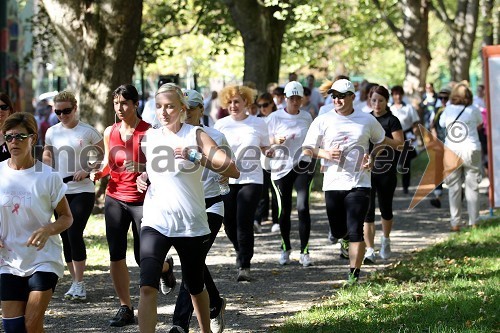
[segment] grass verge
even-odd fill
[[[398,262],[387,269],[376,273],[369,277],[366,282],[354,287],[336,290],[330,299],[296,315],[274,330],[274,332],[288,333],[297,332],[305,333],[310,332],[437,332],[441,333],[462,332],[500,332],[500,273],[499,241],[500,237],[500,218],[496,218],[476,229],[472,229],[453,235],[446,241],[416,253],[403,262]]]

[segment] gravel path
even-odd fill
[[[264,233],[256,235],[255,246],[255,255],[252,262],[252,282],[237,283],[235,279],[236,275],[234,251],[223,231],[220,232],[207,261],[221,293],[227,300],[225,332],[266,332],[270,328],[283,322],[286,318],[319,302],[324,298],[331,296],[335,289],[335,284],[341,283],[346,277],[348,270],[348,262],[339,257],[339,245],[331,245],[327,239],[328,229],[325,209],[322,200],[315,200],[311,213],[313,222],[310,243],[311,256],[314,261],[314,266],[305,268],[298,264],[299,246],[297,216],[293,214],[292,225],[292,264],[282,267],[278,265],[280,239],[278,235],[270,233],[270,223],[264,224]],[[86,275],[88,299],[85,303],[72,303],[63,300],[63,293],[69,288],[70,280],[67,275],[60,281],[46,316],[46,332],[138,332],[138,325],[132,325],[121,328],[108,328],[109,319],[117,312],[118,302],[114,295],[107,267],[93,267],[88,268],[95,273]],[[412,211],[407,211],[411,197],[396,189],[394,227],[391,237],[394,256],[391,260],[363,267],[362,276],[375,270],[382,269],[392,262],[405,259],[409,252],[428,246],[446,237],[449,233],[447,197],[443,201],[443,207],[439,209],[432,208],[428,201],[423,202]],[[176,296],[159,294],[159,322],[156,332],[167,332],[171,323],[171,319]],[[139,268],[130,262],[133,302],[136,308],[139,300],[138,279]],[[176,277],[180,277],[180,267],[178,258],[174,252]],[[379,246],[381,227],[377,222],[376,248]],[[191,332],[198,332],[197,321],[194,317],[191,324]],[[482,210],[487,208],[487,196],[481,195]]]

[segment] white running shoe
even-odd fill
[[[239,268],[238,271],[237,280],[238,282],[245,281],[251,281],[250,272],[250,268]]]
[[[285,251],[282,250],[279,261],[279,264],[282,265],[290,264],[290,256],[291,250]]]
[[[77,282],[75,281],[73,281],[68,291],[64,294],[64,298],[67,300],[72,300],[74,295],[75,289]]]
[[[364,257],[364,264],[375,264],[376,261],[376,257],[375,253],[374,248],[370,247],[369,246],[366,250]]]
[[[277,223],[276,223],[272,225],[271,230],[272,233],[279,233],[280,231],[280,225]]]
[[[225,298],[222,297],[222,303],[220,311],[217,317],[210,319],[210,326],[212,333],[222,333],[225,327],[225,320],[224,316],[225,314],[226,302]]]
[[[300,258],[299,263],[303,265],[303,267],[307,267],[313,265],[312,259],[310,258],[310,254],[308,253],[302,253],[300,256]]]
[[[85,285],[83,281],[79,282],[76,282],[73,294],[73,296],[72,300],[77,301],[87,300],[86,299],[86,290]]]
[[[385,260],[385,259],[389,259],[391,257],[392,251],[391,253],[390,239],[389,237],[385,238],[384,236],[381,236],[381,244],[380,257]]]
[[[254,227],[254,232],[258,234],[262,233],[262,227],[256,219],[254,222],[253,229]]]

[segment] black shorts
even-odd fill
[[[10,274],[0,274],[0,289],[1,301],[20,301],[27,302],[31,291],[46,291],[50,289],[54,292],[58,281],[58,276],[52,272],[36,272],[30,276],[23,277]]]

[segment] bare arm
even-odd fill
[[[105,129],[102,142],[103,146],[104,155],[102,161],[100,165],[99,171],[96,171],[93,175],[93,180],[96,181],[108,175],[110,171],[109,166],[109,154],[110,150],[109,143],[111,130],[111,126],[110,126]]]
[[[54,167],[53,160],[53,147],[45,144],[42,156],[42,161],[43,163],[52,167]]]
[[[225,151],[218,147],[216,143],[205,132],[201,131],[197,131],[197,143],[200,148],[203,155],[200,161],[200,164],[205,167],[224,176],[236,179],[240,177],[240,173],[236,166],[235,162],[225,153]]]

